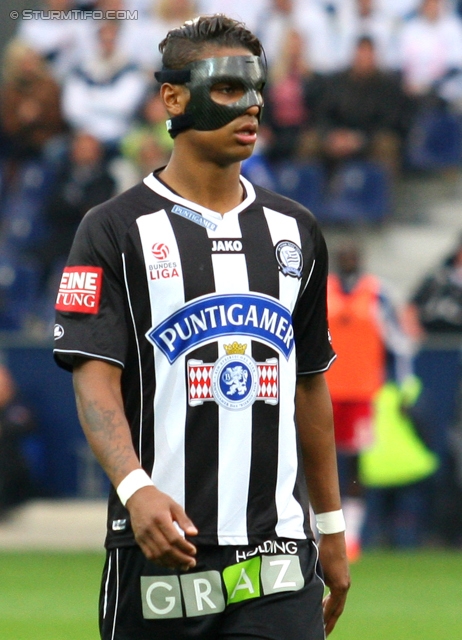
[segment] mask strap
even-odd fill
[[[159,83],[184,84],[191,80],[191,71],[188,69],[174,70],[165,68],[154,73],[155,78]],[[167,128],[171,138],[175,138],[180,132],[193,127],[194,123],[193,115],[186,113],[171,118],[166,122]]]
[[[171,137],[171,138],[175,138],[179,133],[194,126],[194,119],[192,114],[188,113],[186,113],[173,117],[166,121],[168,131]]]
[[[188,69],[174,70],[165,68],[160,71],[154,72],[155,79],[160,83],[181,84],[185,84],[191,80],[191,71]]]

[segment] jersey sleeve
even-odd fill
[[[293,316],[293,320],[297,359],[297,375],[306,375],[326,371],[334,360],[336,356],[331,344],[328,327],[327,308],[327,289],[328,257],[326,243],[317,225],[312,228],[310,240],[312,244],[312,250],[301,285],[301,292]]]
[[[120,248],[120,231],[116,233],[103,209],[97,207],[87,214],[80,225],[74,240],[67,263],[62,275],[56,301],[55,347],[54,352],[55,359],[60,366],[68,370],[72,370],[76,358],[83,357],[101,359],[122,367],[124,366],[127,347],[126,302],[125,304],[122,252]]]

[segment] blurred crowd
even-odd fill
[[[21,17],[14,35],[4,48],[0,93],[0,330],[25,329],[46,334],[52,327],[51,303],[59,274],[80,219],[90,207],[126,189],[167,161],[172,145],[165,127],[166,115],[152,74],[161,64],[158,44],[170,29],[200,13],[222,12],[243,20],[262,39],[269,65],[262,129],[255,157],[244,170],[254,181],[274,187],[278,169],[316,167],[314,184],[303,174],[301,192],[292,194],[308,204],[318,191],[321,199],[311,207],[322,218],[323,204],[332,193],[331,212],[348,211],[347,203],[334,201],[340,191],[354,188],[362,181],[369,197],[378,178],[391,187],[408,168],[409,157],[423,151],[431,126],[436,145],[457,164],[457,151],[444,149],[443,137],[454,147],[460,134],[462,157],[462,3],[448,0],[252,0],[80,0],[43,0],[40,11]],[[379,196],[382,209],[388,194],[382,189]],[[374,202],[364,204],[372,215]],[[376,173],[366,175],[366,166]],[[291,181],[283,179],[281,189]]]

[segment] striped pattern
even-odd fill
[[[150,473],[156,486],[182,505],[199,530],[198,543],[227,545],[253,544],[276,536],[302,539],[309,535],[306,506],[300,497],[305,494],[298,456],[294,409],[297,366],[308,372],[326,368],[333,355],[327,340],[324,281],[327,264],[324,243],[313,219],[301,206],[254,187],[243,178],[247,196],[238,207],[222,216],[182,199],[151,174],[140,186],[99,209],[99,215],[85,221],[93,246],[102,247],[97,256],[85,241],[77,240],[70,257],[74,264],[105,265],[100,317],[76,323],[59,316],[66,334],[56,351],[58,362],[72,363],[72,353],[81,348],[91,355],[123,362],[123,392],[135,442],[143,467]],[[131,532],[111,531],[111,522],[127,516],[114,494],[110,497],[108,547],[132,543]],[[175,352],[177,339],[185,340],[206,325],[214,328],[219,320],[221,330],[195,347]],[[296,347],[282,352],[265,335],[291,342],[290,314],[304,331],[295,332]],[[296,275],[285,273],[276,251],[278,244],[290,247]],[[189,323],[177,315],[192,302],[211,299],[210,308],[205,305]],[[244,332],[238,295],[251,297],[245,321],[262,331]],[[112,338],[103,345],[96,338],[113,315]],[[267,299],[281,304],[289,320],[277,315],[273,307],[262,310]],[[163,349],[149,337],[158,326],[162,326]],[[245,355],[239,361],[227,352],[235,342]],[[252,388],[255,394],[248,403],[239,401]],[[300,346],[305,355],[300,363]],[[297,255],[301,257],[297,275]]]

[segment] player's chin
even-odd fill
[[[221,154],[215,158],[215,160],[219,166],[228,166],[232,164],[240,163],[248,159],[252,154],[253,148],[239,148],[238,150],[234,149],[225,154]]]
[[[222,144],[216,154],[216,158],[219,164],[226,164],[238,162],[241,162],[247,159],[252,155],[255,146],[255,142],[249,142],[245,144],[239,142],[235,139],[228,139]]]
[[[244,144],[239,144],[236,149],[236,156],[239,156],[239,160],[242,161],[248,159],[252,154],[254,150],[255,146],[255,142]]]

